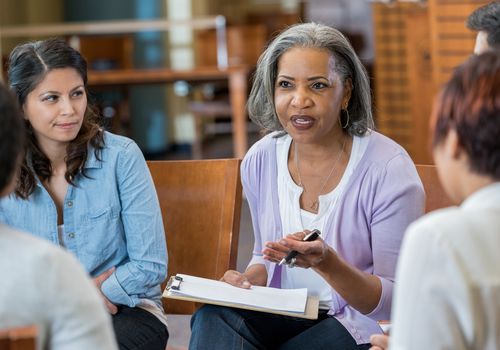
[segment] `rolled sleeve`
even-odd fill
[[[375,320],[385,320],[390,319],[393,292],[394,284],[393,282],[383,278],[379,277],[382,287],[381,296],[378,304],[373,311],[365,315]]]
[[[378,303],[376,307],[370,313],[366,314],[366,316],[375,320],[389,319],[391,307],[393,290],[394,285],[392,281],[378,277],[380,279],[382,288],[381,295]],[[329,314],[335,315],[342,311],[348,304],[346,300],[340,296],[341,295],[334,291],[332,293],[332,305]]]
[[[118,280],[117,274],[113,273],[110,277],[103,282],[101,286],[101,290],[103,293],[112,303],[117,304],[126,305],[130,307],[136,306],[138,302],[138,298],[129,296],[125,290],[121,286]]]

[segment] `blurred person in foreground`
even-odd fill
[[[375,335],[371,337],[372,350],[388,349],[394,350],[425,349],[483,349],[494,350],[500,348],[500,295],[500,257],[498,250],[500,241],[500,52],[490,51],[471,58],[456,70],[436,100],[432,118],[434,131],[433,150],[440,180],[447,194],[458,206],[438,210],[426,215],[410,226],[404,240],[398,266],[392,318],[391,336]]]

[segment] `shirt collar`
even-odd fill
[[[461,207],[467,209],[473,208],[476,209],[500,209],[500,182],[496,182],[492,184],[482,188],[478,190],[472,194],[462,203]]]
[[[94,148],[90,146],[88,146],[88,150],[87,159],[84,166],[84,169],[98,168],[102,168],[102,161],[98,160],[95,154]],[[32,159],[31,154],[32,153],[28,152],[27,159],[27,163],[30,168],[33,169],[32,164]],[[36,174],[35,173],[36,183],[37,181],[37,186],[41,187],[42,186],[41,182]],[[101,149],[101,153],[102,155],[102,151]]]
[[[94,168],[101,168],[102,166],[102,161],[97,159],[94,148],[90,146],[88,146],[88,150],[87,159],[84,166],[85,169]],[[99,152],[101,157],[102,159],[102,150]]]

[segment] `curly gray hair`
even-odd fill
[[[274,92],[279,58],[288,50],[295,47],[313,48],[326,50],[333,55],[335,62],[335,70],[340,76],[343,83],[350,79],[352,86],[351,96],[347,109],[349,116],[349,121],[346,129],[349,134],[361,136],[365,134],[368,129],[374,129],[374,125],[371,108],[371,95],[368,77],[365,69],[348,41],[340,31],[325,25],[314,23],[305,23],[291,26],[276,37],[269,45],[259,58],[248,103],[248,110],[250,118],[258,125],[270,131],[284,131],[277,117],[274,102]],[[341,116],[342,126],[347,123],[346,116],[342,112]]]

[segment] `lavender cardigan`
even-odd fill
[[[332,307],[328,313],[337,318],[351,334],[358,344],[368,343],[370,334],[382,332],[376,321],[390,318],[395,269],[403,234],[408,225],[423,214],[425,197],[423,187],[412,161],[405,150],[393,141],[377,132],[372,131],[367,149],[354,171],[338,201],[333,215],[327,220],[323,234],[325,241],[346,261],[361,270],[379,277],[382,285],[382,293],[378,305],[371,313],[364,315],[349,305],[336,291],[332,288]],[[246,155],[241,166],[242,185],[250,207],[255,239],[253,256],[249,264],[265,264],[268,274],[268,286],[281,287],[281,268],[263,259],[262,252],[265,242],[278,240],[283,236],[277,190],[276,138],[269,134],[253,145]]]

